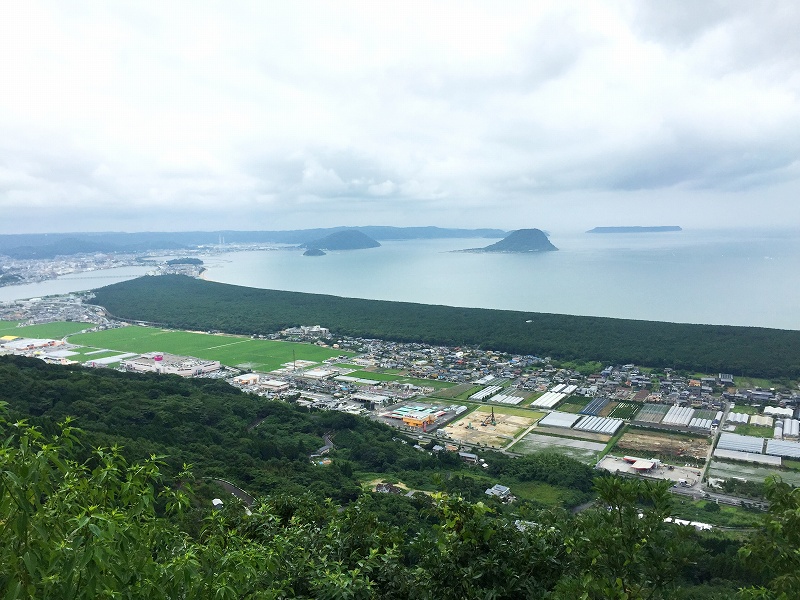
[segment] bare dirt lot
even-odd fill
[[[473,412],[460,420],[446,426],[443,430],[454,440],[473,445],[485,445],[489,447],[505,447],[517,436],[535,422],[533,418],[495,413],[495,425],[491,425],[491,413],[482,409]]]
[[[666,433],[646,432],[628,432],[623,435],[615,446],[615,453],[619,454],[623,451],[629,454],[647,457],[670,457],[674,460],[688,459],[704,462],[708,452],[710,443],[708,438],[702,437],[674,436]]]

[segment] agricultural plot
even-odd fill
[[[328,358],[346,353],[340,350],[322,348],[314,345],[266,340],[255,340],[251,338],[165,330],[147,327],[133,326],[117,329],[70,336],[70,343],[101,349],[111,349],[123,352],[143,353],[159,351],[219,361],[224,365],[241,367],[259,371],[270,371],[280,368],[282,364],[302,359],[313,362],[320,362]]]
[[[763,482],[766,477],[773,476],[779,476],[787,483],[794,486],[800,486],[800,471],[774,468],[770,468],[753,464],[747,464],[739,462],[732,462],[713,459],[709,468],[708,473],[709,478],[715,478],[726,479],[733,478],[744,479],[748,481]]]
[[[366,380],[370,380],[378,382],[385,382],[406,383],[420,387],[428,387],[436,389],[446,389],[456,386],[453,383],[428,379],[422,379],[404,376],[396,373],[381,373],[361,370],[363,371],[349,372],[348,376]]]
[[[641,406],[640,404],[626,401],[623,401],[618,403],[616,407],[607,415],[612,418],[627,420],[631,419],[634,416]]]
[[[436,398],[453,399],[463,395],[467,395],[478,387],[470,383],[466,383],[464,384],[458,384],[450,388],[438,390],[435,394]]]
[[[580,412],[582,414],[592,416],[599,416],[600,412],[609,404],[609,400],[605,398],[595,398],[585,405]]]
[[[605,444],[591,441],[555,437],[533,433],[530,433],[513,445],[512,451],[522,454],[529,454],[541,451],[551,451],[566,455],[587,464],[595,464],[598,454],[605,450]]]
[[[709,439],[705,437],[697,437],[671,434],[662,432],[654,432],[634,431],[628,430],[618,441],[615,446],[615,454],[627,454],[645,457],[656,457],[668,462],[676,460],[691,460],[704,462],[708,453],[710,445]]]
[[[491,412],[482,408],[471,413],[465,417],[446,426],[443,430],[451,439],[472,445],[483,445],[489,447],[504,447],[510,444],[516,437],[540,418],[544,414],[531,411],[525,411],[528,416],[522,416],[511,414],[504,414],[495,409],[495,425],[491,424]]]
[[[697,419],[712,420],[716,418],[717,412],[716,410],[711,410],[699,409],[694,411],[693,418]]]
[[[645,404],[636,416],[636,420],[638,421],[657,424],[661,422],[669,410],[671,406],[655,404]]]
[[[574,402],[567,400],[558,406],[558,410],[562,412],[570,413],[575,414],[581,413],[585,406],[585,402]]]
[[[17,321],[0,321],[0,337],[10,335],[21,337],[44,339],[60,339],[64,337],[94,326],[90,323],[62,322],[56,322],[26,326],[22,327],[17,327]]]

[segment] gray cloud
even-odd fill
[[[77,10],[47,1],[4,7],[0,25],[0,73],[7,91],[0,98],[0,207],[2,232],[86,229],[168,229],[288,227],[375,223],[515,227],[524,219],[547,230],[573,226],[621,207],[635,206],[644,221],[684,207],[687,218],[702,217],[717,225],[720,208],[735,205],[730,221],[794,224],[800,155],[800,78],[800,10],[794,2],[745,3],[511,2],[494,5],[461,2],[381,4],[354,1],[335,6],[321,2],[220,6],[191,3],[109,5],[83,4]],[[762,211],[748,210],[747,202],[758,203]]]

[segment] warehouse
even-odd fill
[[[139,356],[121,361],[120,366],[127,371],[140,372],[153,372],[161,374],[173,374],[185,377],[193,377],[217,371],[221,368],[220,362],[191,357],[174,355],[161,352],[150,352]]]

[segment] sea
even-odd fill
[[[550,239],[559,251],[527,254],[494,254],[457,252],[493,243],[491,239],[453,239],[382,241],[380,248],[330,252],[320,257],[305,257],[298,248],[280,247],[270,250],[221,252],[202,257],[207,268],[204,277],[211,281],[253,287],[362,298],[469,307],[691,323],[752,326],[800,330],[800,230],[702,230],[659,233],[591,234],[580,232],[550,232]],[[64,277],[38,284],[0,288],[0,300],[23,298],[98,287],[144,274],[146,268],[131,267]]]

